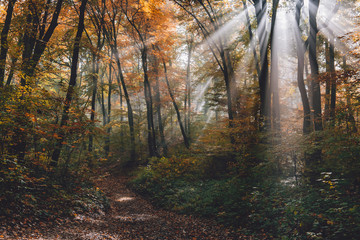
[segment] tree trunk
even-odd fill
[[[324,113],[324,120],[325,126],[326,126],[330,118],[330,94],[331,82],[329,74],[330,75],[331,75],[330,67],[329,44],[327,39],[325,39],[324,47],[325,49],[326,70],[326,71],[329,75],[327,76],[325,84],[325,94]]]
[[[33,10],[29,5],[28,9],[28,13],[26,19],[25,31],[23,40],[24,46],[22,55],[21,74],[21,78],[20,82],[21,86],[27,86],[27,80],[32,78],[35,72],[36,66],[37,66],[44,51],[57,25],[57,21],[59,16],[63,1],[64,0],[58,0],[56,6],[55,10],[53,14],[52,20],[46,32],[41,36],[37,38],[39,23]],[[19,131],[16,135],[19,141],[15,141],[14,146],[19,161],[23,161],[25,157],[25,153],[27,144],[27,136],[23,131]],[[30,121],[25,113],[29,112],[28,106],[21,103],[18,107],[17,125],[23,127],[28,126],[30,129]],[[25,93],[23,90],[21,98],[24,99],[25,97]]]
[[[129,94],[128,93],[127,88],[123,74],[120,60],[119,55],[116,44],[111,46],[113,54],[115,57],[118,69],[118,76],[120,77],[120,81],[119,82],[119,78],[117,78],[118,83],[120,86],[120,82],[123,90],[126,103],[127,107],[128,121],[129,125],[130,137],[130,160],[131,164],[133,164],[135,160],[136,156],[136,152],[135,139],[134,120],[132,107]]]
[[[242,0],[244,8],[244,9],[246,16],[248,29],[250,42],[250,46],[252,50],[254,57],[256,71],[258,78],[260,74],[260,68],[258,60],[257,52],[256,51],[255,42],[253,40],[253,36],[251,24],[250,19],[246,2],[246,0]]]
[[[278,65],[278,50],[276,45],[274,42],[276,41],[275,28],[278,4],[279,4],[279,0],[273,0],[272,20],[271,25],[270,41],[271,45],[271,76],[270,80],[271,80],[272,102],[272,112],[273,126],[275,131],[280,132],[280,112],[279,91],[279,86],[278,80],[279,82],[278,70],[279,72]]]
[[[257,22],[259,35],[260,55],[260,60],[261,64],[260,73],[258,77],[259,85],[260,107],[260,130],[264,131],[268,130],[271,124],[270,111],[270,103],[269,78],[269,71],[268,67],[269,63],[268,58],[268,45],[266,25],[266,24],[262,22],[267,20],[265,14],[266,14],[267,4],[266,0],[254,0],[256,15]],[[259,26],[264,26],[264,29],[260,29]]]
[[[0,86],[1,88],[4,84],[5,70],[6,65],[6,61],[7,53],[9,48],[8,43],[8,35],[10,28],[13,12],[14,7],[16,0],[9,0],[7,9],[6,16],[3,28],[1,32],[1,40],[0,45],[1,43],[0,52]]]
[[[190,120],[191,114],[191,57],[193,46],[193,39],[191,39],[188,44],[188,50],[187,67],[186,82],[185,99],[184,103],[185,121],[185,131],[189,140],[189,144],[191,140],[191,124]]]
[[[30,12],[27,17],[27,23],[28,25],[24,35],[24,47],[22,61],[22,65],[21,69],[23,73],[21,79],[21,85],[26,87],[28,78],[33,77],[35,70],[46,47],[58,24],[58,20],[62,6],[63,0],[58,0],[56,6],[55,10],[53,14],[52,19],[47,30],[43,30],[44,32],[39,39],[36,39],[37,31],[39,23],[35,20],[31,13],[31,9],[29,9]]]
[[[98,58],[96,55],[96,53],[93,53],[92,60],[92,84],[93,86],[91,104],[91,109],[90,118],[91,124],[93,127],[94,129],[95,125],[95,115],[96,107],[97,87],[98,77],[99,71],[99,67]],[[94,139],[93,133],[90,133],[89,138],[88,152],[92,152],[93,148],[93,137]]]
[[[323,129],[322,121],[321,100],[320,85],[318,77],[319,75],[319,69],[317,60],[316,45],[317,32],[318,32],[316,19],[320,0],[310,0],[309,3],[312,3],[309,8],[310,27],[309,46],[309,59],[311,70],[312,94],[313,100],[314,120],[315,132]]]
[[[60,131],[59,138],[57,139],[52,157],[51,166],[55,167],[58,163],[58,161],[61,151],[63,141],[65,137],[65,133],[61,129],[62,127],[67,125],[67,122],[69,118],[69,111],[73,97],[74,91],[76,84],[77,71],[79,55],[81,38],[84,28],[84,21],[86,5],[88,0],[82,0],[80,8],[79,22],[75,39],[73,50],[73,55],[72,59],[71,72],[69,84],[67,92],[61,121],[60,126]]]
[[[159,64],[157,60],[155,60],[154,63],[154,71],[156,76],[155,77],[156,81],[154,89],[155,91],[155,103],[159,129],[161,145],[162,147],[164,156],[167,156],[168,154],[168,150],[167,145],[165,140],[164,127],[162,122],[161,109],[161,103],[160,92],[159,87],[160,89],[159,83],[158,68]]]
[[[309,21],[310,25],[309,44],[309,59],[311,71],[311,83],[313,103],[314,121],[314,125],[315,131],[319,131],[323,130],[322,118],[321,109],[321,100],[320,85],[318,77],[319,77],[319,68],[317,60],[316,44],[317,32],[318,32],[316,18],[320,0],[309,0]],[[309,176],[310,183],[314,184],[319,176],[319,172],[322,159],[322,150],[320,144],[321,138],[316,135],[313,141],[313,150],[305,160],[305,175]]]
[[[302,9],[304,3],[302,2],[305,0],[298,0],[296,6],[296,20],[297,26],[296,35],[295,37],[297,42],[297,46],[298,68],[297,79],[298,87],[300,92],[303,108],[303,115],[304,113],[303,122],[303,133],[306,134],[310,133],[311,129],[310,108],[309,100],[305,86],[304,79],[304,74],[305,48],[304,43],[301,37],[300,21],[301,7]]]
[[[336,81],[335,70],[335,61],[334,42],[334,38],[333,34],[331,34],[329,50],[329,54],[330,76],[331,80],[330,101],[330,119],[333,123],[335,119],[336,95],[337,87]]]
[[[113,54],[111,53],[110,61],[109,66],[108,86],[108,95],[107,104],[108,102],[107,111],[107,124],[109,124],[111,120],[111,105],[112,87],[112,64]],[[105,138],[105,146],[104,148],[106,157],[107,156],[109,156],[110,150],[110,140],[111,126],[109,125],[107,129],[107,135]]]
[[[347,120],[346,118],[347,124],[346,123],[348,129],[348,122],[350,122],[351,126],[350,132],[355,133],[357,132],[356,119],[355,121],[354,115],[354,111],[352,107],[351,98],[351,93],[350,95],[351,90],[349,84],[350,83],[347,83],[346,91],[347,95],[346,93],[347,112]],[[346,71],[347,71],[346,57],[344,55],[343,57],[343,70]],[[335,122],[335,119],[334,120]]]
[[[163,65],[164,69],[165,77],[166,82],[169,94],[172,100],[175,111],[176,111],[177,117],[179,124],[182,135],[184,140],[184,143],[187,149],[188,148],[190,147],[189,141],[186,135],[181,118],[180,112],[176,103],[175,98],[172,92],[168,78],[167,73],[166,63],[163,60]]]
[[[148,145],[150,157],[157,156],[158,156],[158,154],[156,144],[154,123],[153,112],[153,106],[151,88],[148,77],[147,60],[147,49],[144,42],[143,47],[141,50],[141,57],[144,76],[144,92],[146,104],[147,114],[147,123]]]
[[[217,63],[223,74],[226,90],[227,102],[229,125],[229,127],[233,127],[233,121],[236,114],[235,109],[236,98],[233,95],[237,92],[235,83],[234,78],[234,71],[233,71],[230,57],[229,52],[224,44],[224,39],[220,36],[218,43],[214,41],[210,35],[210,32],[216,32],[222,24],[221,23],[221,19],[216,16],[213,11],[209,1],[206,2],[209,6],[210,10],[206,7],[203,1],[197,0],[197,3],[199,3],[205,11],[211,23],[210,26],[211,30],[209,31],[208,27],[200,21],[192,11],[188,10],[182,2],[177,0],[172,0],[191,16],[192,16],[198,25],[200,30],[209,46],[212,53]],[[234,139],[231,135],[231,142],[234,142]],[[219,54],[221,59],[219,59],[217,53]]]

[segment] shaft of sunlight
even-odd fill
[[[206,92],[210,85],[212,81],[212,78],[209,78],[205,85],[200,85],[199,88],[201,89],[197,89],[196,92],[198,92],[194,101],[196,107],[195,108],[195,112],[200,112],[205,103],[204,98]]]

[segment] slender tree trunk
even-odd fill
[[[185,131],[189,140],[189,144],[191,141],[191,124],[190,120],[191,116],[191,58],[193,46],[193,40],[192,38],[188,44],[188,49],[187,68],[186,82],[185,99],[184,105],[185,107]]]
[[[311,129],[310,108],[309,100],[305,86],[304,79],[304,70],[305,52],[305,48],[303,40],[301,38],[300,20],[301,8],[303,7],[304,1],[305,0],[298,0],[296,6],[296,16],[297,30],[295,30],[296,34],[297,48],[298,66],[297,79],[298,87],[300,92],[303,108],[304,117],[303,118],[303,133],[306,134],[310,133]]]
[[[32,76],[31,71],[31,58],[32,54],[35,44],[35,38],[37,26],[34,19],[32,15],[32,10],[28,7],[29,12],[26,17],[26,25],[23,42],[24,44],[24,48],[22,54],[22,62],[21,69],[22,73],[21,82],[21,86],[27,85],[25,79]],[[24,162],[28,138],[26,133],[20,129],[15,129],[15,142],[14,140],[13,148],[17,157],[20,162]],[[30,119],[26,115],[29,111],[29,106],[25,105],[25,101],[21,101],[17,108],[18,114],[16,121],[16,125],[21,126],[26,129],[30,129]],[[24,100],[27,94],[24,90],[21,90],[21,99]]]
[[[351,98],[351,93],[350,95],[351,90],[349,84],[350,83],[347,83],[346,92],[347,113],[347,120],[346,118],[347,123],[347,127],[349,121],[351,123],[351,127],[350,131],[354,133],[358,132],[357,131],[357,129],[356,122],[354,116],[354,111],[352,107]],[[347,71],[346,57],[344,55],[343,57],[343,70],[346,71]],[[335,122],[335,119],[334,120]]]
[[[159,83],[158,68],[159,64],[157,60],[154,61],[154,65],[155,77],[156,81],[154,89],[155,91],[155,103],[159,129],[161,145],[162,147],[164,156],[167,156],[168,154],[168,150],[167,145],[165,140],[164,127],[162,122],[161,107],[160,89]]]
[[[312,87],[313,106],[314,112],[314,120],[315,132],[323,129],[322,121],[321,100],[320,85],[318,77],[319,75],[319,69],[317,60],[316,45],[317,32],[318,32],[316,19],[320,0],[309,0],[310,5],[309,10],[310,25],[309,48],[309,60],[311,69]]]
[[[0,49],[0,86],[1,88],[4,84],[5,70],[6,65],[6,61],[7,53],[9,48],[8,43],[8,35],[10,28],[13,12],[14,7],[16,0],[9,0],[7,9],[6,16],[3,28],[1,32],[0,41],[1,46]]]
[[[134,120],[132,107],[129,94],[128,93],[127,88],[123,74],[120,59],[116,44],[111,46],[113,54],[115,57],[116,62],[118,69],[118,74],[119,78],[117,78],[118,83],[120,86],[120,82],[123,90],[125,101],[126,101],[128,118],[129,127],[130,135],[130,160],[131,164],[133,164],[136,158],[136,154],[135,149],[136,149],[135,142],[135,137]],[[120,77],[120,81],[119,80]]]
[[[62,145],[62,141],[63,143],[65,137],[65,133],[61,129],[62,127],[67,125],[67,121],[69,120],[69,111],[73,97],[76,84],[77,71],[79,55],[81,38],[84,28],[84,21],[86,5],[88,0],[82,0],[80,8],[79,22],[76,35],[73,49],[73,53],[71,71],[70,79],[64,106],[63,111],[62,117],[60,125],[60,131],[59,138],[57,139],[52,157],[51,166],[55,167],[58,163],[59,158],[61,151]]]
[[[142,50],[141,48],[141,57],[144,76],[144,92],[146,104],[147,112],[147,119],[148,143],[149,153],[151,157],[154,156],[158,156],[158,152],[157,152],[154,123],[153,112],[153,106],[151,88],[150,83],[148,78],[147,59],[147,49],[144,43]]]
[[[246,2],[246,0],[242,0],[244,8],[244,9],[246,16],[248,29],[250,42],[250,46],[252,50],[254,57],[255,65],[257,76],[261,75],[260,74],[260,68],[258,60],[258,57],[255,45],[255,41],[253,41],[253,36],[251,24],[250,19]]]
[[[318,29],[316,19],[317,14],[320,0],[309,0],[309,20],[310,26],[309,41],[309,59],[311,71],[311,83],[313,103],[314,121],[314,125],[315,131],[319,131],[323,130],[321,107],[321,100],[320,85],[318,77],[319,77],[319,68],[317,60],[316,46]],[[314,184],[319,176],[319,172],[322,159],[322,150],[320,144],[321,139],[317,134],[313,142],[313,150],[305,160],[305,175],[307,175],[310,181],[310,183]]]
[[[270,101],[269,80],[269,71],[268,64],[269,66],[268,55],[268,34],[266,28],[266,24],[262,21],[266,21],[266,14],[267,4],[266,0],[254,0],[258,30],[259,38],[261,66],[260,71],[259,80],[260,110],[260,130],[264,131],[268,130],[271,124],[270,111]],[[261,30],[262,25],[264,27]]]
[[[104,82],[103,77],[99,78],[101,79],[101,86],[100,90],[101,90],[100,94],[98,94],[99,104],[101,106],[102,118],[102,120],[103,126],[104,128],[107,123],[107,112],[105,107],[105,103],[104,88]]]
[[[27,24],[24,36],[24,48],[23,53],[21,71],[22,69],[21,85],[26,87],[28,78],[34,77],[33,76],[36,68],[40,60],[53,33],[58,24],[58,20],[62,6],[63,0],[58,0],[56,4],[55,10],[53,14],[52,19],[47,30],[44,29],[43,32],[40,32],[39,38],[36,38],[38,26],[39,23],[34,18],[32,11],[29,8],[29,13],[27,17]]]
[[[97,89],[98,77],[99,71],[99,67],[98,58],[96,55],[96,53],[93,53],[92,60],[92,82],[93,88],[92,92],[91,107],[90,120],[93,127],[95,127],[95,117],[96,105]],[[89,138],[88,152],[92,152],[93,148],[93,140],[94,136],[93,133],[90,133]]]
[[[333,123],[335,119],[336,96],[337,88],[336,80],[335,67],[335,59],[334,42],[334,38],[333,34],[331,34],[330,41],[329,50],[329,54],[330,76],[331,80],[330,101],[330,119]]]
[[[169,94],[172,100],[175,111],[176,111],[177,117],[179,124],[180,129],[184,140],[184,143],[187,149],[188,148],[190,147],[189,141],[186,135],[181,118],[180,112],[176,103],[175,98],[172,92],[168,78],[167,73],[166,63],[163,60],[163,65],[164,69],[165,77],[166,82]]]
[[[6,82],[6,86],[9,86],[11,84],[15,71],[15,66],[18,60],[18,58],[16,57],[12,57],[12,59],[10,69]]]
[[[111,53],[110,61],[109,66],[108,86],[108,95],[107,104],[108,102],[107,111],[107,124],[109,124],[111,120],[111,105],[112,87],[112,64],[113,54]],[[109,125],[107,129],[107,135],[105,138],[105,146],[104,148],[106,156],[109,156],[110,150],[110,140],[111,126]]]
[[[278,73],[279,69],[278,62],[279,61],[278,56],[278,50],[275,42],[277,37],[275,34],[275,26],[277,13],[278,3],[279,5],[279,0],[273,0],[272,20],[271,25],[270,44],[271,42],[271,76],[270,80],[271,80],[272,102],[272,112],[273,126],[275,130],[275,131],[280,132],[280,111],[279,90],[279,78]]]
[[[331,81],[330,76],[328,76],[326,79],[325,86],[325,97],[324,116],[324,122],[326,126],[330,118],[330,95]],[[326,72],[330,75],[331,75],[330,67],[329,44],[327,39],[325,39],[324,47],[325,49],[326,70]]]
[[[210,35],[210,32],[217,31],[222,24],[221,19],[216,16],[209,1],[205,2],[208,4],[208,9],[205,5],[203,1],[197,0],[197,3],[199,3],[205,11],[211,23],[210,28],[213,27],[209,32],[208,27],[209,26],[205,26],[196,16],[192,11],[188,10],[182,2],[177,0],[173,0],[174,2],[191,16],[192,16],[198,25],[200,30],[202,33],[212,52],[215,59],[223,74],[226,90],[227,102],[229,125],[229,127],[233,127],[233,121],[236,116],[236,111],[235,107],[237,102],[235,97],[233,95],[238,92],[236,90],[236,85],[234,79],[234,71],[233,71],[230,57],[229,52],[226,48],[223,37],[219,37],[218,43],[214,41]],[[234,139],[231,135],[231,142],[234,142]],[[221,59],[219,59],[217,53],[219,54]]]
[[[222,47],[220,50],[220,54],[223,64],[223,72],[226,90],[227,102],[228,113],[229,125],[231,127],[233,127],[234,113],[234,101],[233,103],[234,98],[233,96],[234,88],[232,88],[234,84],[233,83],[233,73],[230,71],[228,62],[227,62],[226,58],[226,54],[224,49]]]
[[[308,97],[310,108],[310,118],[311,124],[310,122],[311,131],[314,130],[314,120],[313,101],[313,92],[311,78],[309,71],[309,54],[306,54],[306,48],[304,48],[305,54],[304,53],[305,72],[306,80],[306,84],[308,91]]]

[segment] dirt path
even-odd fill
[[[123,177],[107,177],[97,183],[98,187],[105,192],[110,200],[111,207],[109,212],[92,217],[84,216],[77,216],[75,220],[65,222],[54,227],[47,227],[37,228],[24,236],[13,238],[0,237],[0,239],[61,239],[78,240],[119,239],[188,239],[192,240],[209,239],[247,239],[239,234],[223,227],[211,220],[201,219],[190,216],[180,215],[167,211],[156,209],[148,202],[134,193],[126,187],[126,183],[127,179]]]

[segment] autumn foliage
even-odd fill
[[[359,190],[360,183],[359,112],[360,108],[359,69],[359,32],[344,25],[341,20],[352,21],[358,14],[358,6],[352,1],[297,0],[290,2],[274,0],[233,1],[185,0],[0,0],[0,221],[14,218],[41,221],[75,216],[79,212],[108,210],[108,203],[103,193],[92,185],[92,180],[106,171],[133,173],[132,188],[152,200],[154,204],[179,212],[214,218],[221,223],[241,229],[249,235],[285,239],[354,239],[359,229]]]

